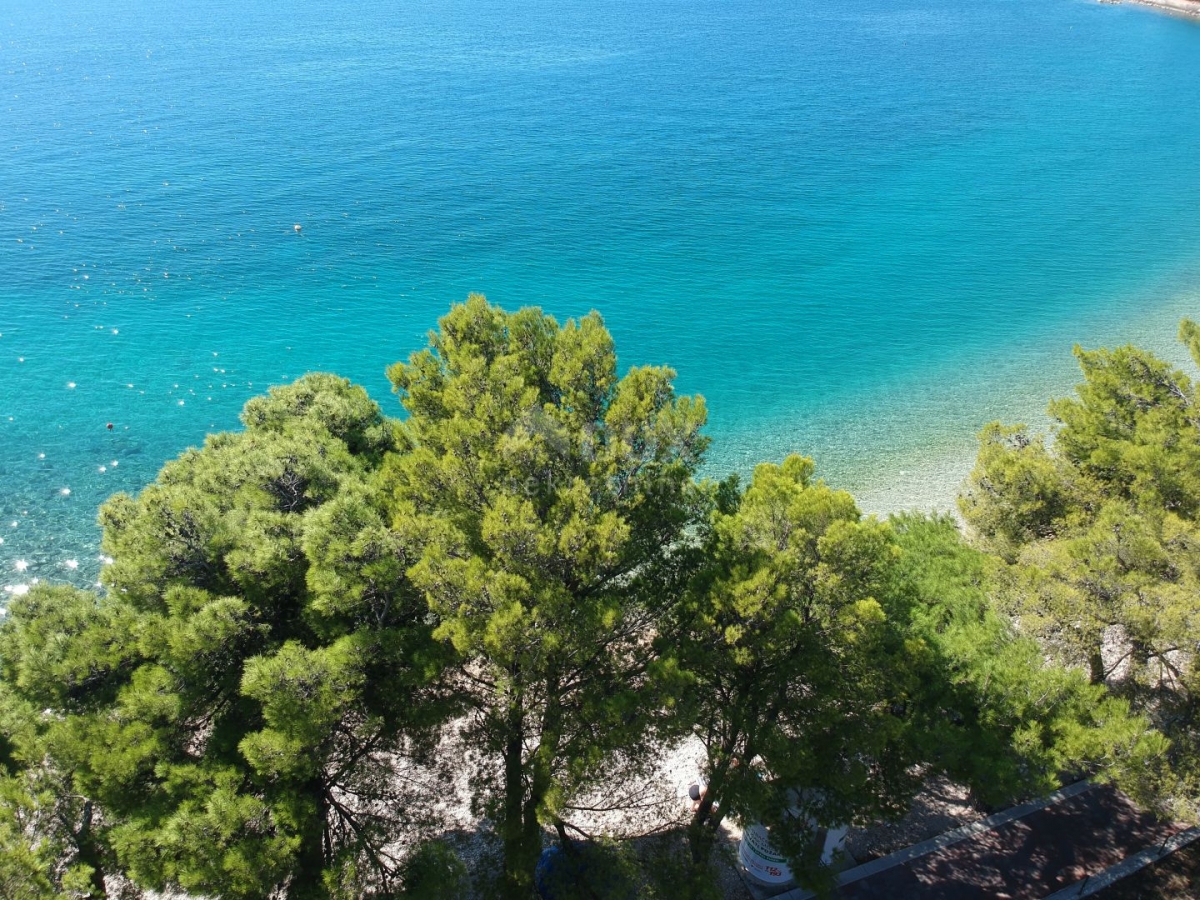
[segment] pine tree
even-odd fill
[[[246,404],[243,433],[217,435],[164,467],[156,482],[136,496],[117,495],[101,509],[104,552],[114,558],[101,575],[107,589],[101,596],[77,592],[68,599],[37,588],[9,611],[2,650],[6,685],[31,702],[44,703],[59,714],[45,738],[50,754],[73,778],[75,790],[104,810],[105,841],[137,884],[231,898],[360,896],[393,888],[399,864],[389,849],[401,826],[417,812],[393,777],[395,754],[427,752],[445,713],[437,677],[445,655],[431,637],[424,600],[403,575],[409,560],[386,524],[376,478],[386,453],[395,448],[393,428],[361,389],[333,376],[311,375]]]
[[[761,463],[743,494],[731,482],[724,485],[700,545],[703,564],[676,610],[677,620],[662,640],[664,652],[677,652],[680,666],[694,681],[690,699],[680,712],[693,718],[706,749],[706,790],[692,816],[688,834],[696,864],[706,863],[718,828],[727,815],[770,825],[775,846],[811,873],[822,849],[812,843],[817,830],[873,813],[886,814],[902,808],[918,784],[908,770],[913,760],[905,721],[893,709],[916,686],[904,663],[903,619],[908,598],[896,576],[900,554],[887,524],[861,517],[851,496],[812,479],[812,460],[791,455],[781,465]]]
[[[1194,383],[1187,375],[1145,351],[1129,346],[1114,350],[1076,351],[1084,377],[1075,397],[1055,400],[1049,408],[1055,424],[1052,443],[1030,436],[1025,428],[990,425],[983,433],[979,458],[960,505],[978,540],[1010,561],[1005,605],[1021,627],[1063,662],[1084,668],[1093,684],[1105,684],[1151,716],[1173,742],[1169,768],[1162,772],[1161,798],[1180,816],[1200,816],[1200,758],[1197,754],[1197,669],[1194,663],[1200,640],[1200,404]],[[1179,335],[1200,365],[1200,328],[1185,319]]]
[[[897,817],[906,810],[925,777],[939,772],[969,786],[980,802],[998,804],[1054,789],[1066,773],[1085,770],[1102,775],[1136,772],[1163,752],[1163,743],[1144,720],[1078,673],[1046,662],[1035,641],[1019,638],[991,606],[989,559],[964,545],[952,521],[906,515],[886,524],[861,516],[851,496],[813,479],[812,460],[792,455],[780,465],[760,463],[744,493],[731,481],[713,492],[713,515],[695,544],[700,565],[659,642],[663,654],[674,657],[692,687],[678,714],[694,725],[706,748],[705,792],[694,809],[688,832],[695,864],[706,865],[718,827],[728,815],[768,825],[774,846],[788,857],[796,876],[813,887],[828,886],[829,869],[821,867],[822,831],[830,827]]]
[[[702,400],[674,396],[671,369],[640,366],[619,378],[612,339],[596,312],[562,326],[536,308],[507,313],[475,294],[442,319],[427,348],[389,371],[409,415],[401,431],[409,449],[388,468],[394,529],[422,552],[411,572],[439,621],[436,636],[457,651],[459,680],[474,707],[470,740],[486,757],[476,783],[478,801],[496,822],[503,841],[505,895],[527,898],[546,826],[556,827],[567,848],[571,801],[576,792],[622,765],[640,765],[660,702],[650,638],[666,601],[661,586],[673,576],[674,549],[695,517],[692,478],[707,442],[699,433],[706,417]]]

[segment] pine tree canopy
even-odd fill
[[[996,551],[1012,564],[1005,573],[1004,608],[1020,622],[1020,627],[1064,663],[1085,668],[1094,684],[1104,684],[1147,713],[1173,742],[1168,764],[1160,774],[1160,798],[1176,816],[1200,817],[1200,761],[1196,711],[1198,676],[1195,658],[1200,646],[1200,399],[1189,376],[1145,351],[1128,345],[1114,350],[1075,351],[1084,377],[1074,397],[1052,402],[1053,440],[1030,436],[1024,427],[993,424],[982,432],[979,458],[960,504],[981,545]],[[1200,327],[1185,319],[1179,336],[1200,365]]]
[[[593,899],[603,882],[661,897],[632,854],[589,823],[625,813],[625,788],[670,780],[659,768],[675,752],[703,754],[704,789],[692,809],[679,884],[710,887],[714,837],[725,818],[765,825],[803,883],[828,887],[831,869],[820,865],[826,829],[899,817],[927,778],[941,774],[968,786],[983,807],[1041,793],[1077,776],[1114,778],[1137,795],[1188,812],[1200,779],[1193,709],[1200,616],[1200,413],[1192,381],[1142,350],[1078,352],[1086,379],[1076,398],[1052,405],[1058,426],[1048,440],[1019,427],[988,426],[963,505],[974,545],[944,516],[863,517],[851,495],[817,480],[813,461],[797,455],[755,466],[751,481],[705,479],[704,399],[678,395],[667,366],[619,367],[613,340],[598,312],[561,323],[535,307],[509,312],[474,294],[440,320],[426,347],[388,369],[403,415],[389,420],[361,388],[331,374],[311,374],[245,404],[241,432],[216,434],[166,465],[141,493],[114,495],[99,511],[105,564],[98,591],[42,583],[10,601],[0,621],[0,897],[109,897],[126,888],[245,900],[340,900],[462,894],[470,876],[484,895],[530,900],[545,843],[557,842],[557,877]],[[450,839],[444,807],[461,787],[497,870],[467,873]],[[1200,329],[1186,322],[1182,337],[1200,355]]]
[[[411,815],[392,777],[392,754],[419,751],[443,716],[437,677],[445,655],[431,637],[424,600],[404,575],[409,561],[387,525],[377,477],[384,455],[396,446],[393,428],[362,390],[335,376],[311,375],[247,403],[242,434],[219,434],[165,466],[156,481],[137,496],[116,495],[101,510],[104,549],[115,561],[104,568],[104,594],[40,587],[10,605],[1,648],[5,678],[27,702],[62,712],[43,739],[78,790],[105,809],[108,841],[124,870],[141,885],[226,897],[358,895],[387,885],[397,869],[387,845]]]

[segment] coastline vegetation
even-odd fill
[[[863,517],[850,495],[822,483],[806,457],[760,463],[749,481],[703,479],[705,402],[675,394],[671,369],[639,366],[619,376],[614,344],[598,313],[562,325],[535,308],[506,312],[477,295],[450,309],[424,349],[388,370],[406,416],[390,420],[363,389],[331,374],[311,374],[246,404],[242,432],[218,434],[169,463],[138,496],[116,495],[100,511],[106,565],[101,591],[42,585],[12,600],[0,626],[0,897],[132,897],[147,889],[228,898],[452,897],[476,889],[514,900],[533,897],[547,844],[558,848],[556,897],[664,896],[634,858],[590,827],[598,791],[652,777],[664,755],[688,739],[703,745],[705,790],[678,825],[688,852],[671,860],[677,890],[699,898],[711,889],[715,836],[726,817],[765,824],[802,882],[828,888],[820,838],[826,828],[901,816],[927,776],[945,774],[992,808],[1084,776],[1115,780],[1140,802],[1195,821],[1200,793],[1193,658],[1200,638],[1200,400],[1189,378],[1139,349],[1078,352],[1085,378],[1077,397],[1051,405],[1058,426],[1050,439],[996,424],[982,432],[979,459],[961,501],[967,536],[946,516]],[[447,842],[440,799],[457,779],[468,784],[475,817],[496,835],[496,870],[469,872]],[[1180,334],[1200,364],[1200,328],[1185,321]]]

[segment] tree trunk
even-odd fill
[[[94,898],[108,898],[104,875],[103,861],[101,851],[92,831],[94,808],[92,801],[86,800],[83,805],[82,820],[74,839],[78,849],[78,861],[91,868],[90,880],[91,884],[90,896]]]
[[[537,861],[541,854],[543,830],[539,815],[543,804],[553,785],[553,763],[557,755],[559,735],[561,724],[561,708],[559,702],[559,678],[552,673],[546,677],[546,704],[541,717],[538,744],[528,764],[529,791],[523,805],[523,837],[524,847],[530,861],[531,874],[536,868]]]
[[[757,704],[753,704],[750,710],[751,718],[738,720],[734,730],[723,744],[720,759],[720,764],[711,774],[710,780],[688,827],[688,835],[693,862],[697,866],[703,866],[708,862],[718,829],[726,814],[729,804],[718,804],[731,769],[736,766],[748,766],[756,754],[755,740],[753,736],[748,737],[740,752],[736,752],[737,743],[742,735],[742,721],[756,722]]]
[[[524,802],[522,825],[522,838],[525,849],[534,867],[542,848],[542,826],[538,815],[542,804],[550,788],[550,768],[545,758],[543,745],[539,741],[539,746],[530,762],[531,772],[529,793]]]
[[[568,835],[566,831],[565,822],[557,816],[553,819],[556,832],[559,838],[560,846],[565,854],[573,856],[577,854],[577,850],[573,842]]]
[[[536,858],[530,861],[525,834],[523,810],[525,771],[524,758],[524,710],[519,694],[511,700],[505,722],[504,769],[504,792],[502,831],[504,862],[504,896],[509,900],[529,900],[533,887],[533,870],[536,865]]]
[[[715,831],[710,825],[710,818],[714,813],[715,800],[727,776],[730,763],[730,759],[727,755],[722,765],[711,773],[710,779],[688,826],[688,838],[693,863],[697,866],[705,865],[710,857]]]
[[[318,780],[306,785],[305,790],[316,802],[316,812],[302,836],[300,852],[286,892],[286,900],[317,900],[324,895],[324,873],[327,856],[326,830],[328,818],[328,804],[326,800],[324,783]]]

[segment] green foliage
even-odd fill
[[[72,777],[75,789],[105,810],[106,838],[129,874],[142,885],[233,898],[354,896],[389,887],[397,868],[385,848],[405,820],[416,814],[393,780],[394,754],[419,749],[444,717],[436,677],[445,655],[432,640],[424,601],[404,577],[405,556],[385,526],[377,475],[395,432],[362,390],[330,375],[312,375],[247,404],[243,434],[218,434],[164,467],[156,482],[136,497],[117,495],[101,509],[104,550],[116,560],[103,573],[104,595],[39,587],[11,605],[0,648],[5,682],[24,702],[58,711],[44,738],[51,755]]]
[[[1065,663],[1085,668],[1093,684],[1105,684],[1150,716],[1173,742],[1161,795],[1173,797],[1175,815],[1197,816],[1196,797],[1200,795],[1200,758],[1196,753],[1196,669],[1193,662],[1200,640],[1200,413],[1195,384],[1183,373],[1141,349],[1126,346],[1115,350],[1075,351],[1085,378],[1074,397],[1054,401],[1049,408],[1055,422],[1053,446],[1024,437],[1024,431],[990,426],[984,433],[980,456],[960,505],[981,544],[998,550],[1014,565],[1004,573],[1003,607],[1020,622],[1020,629]],[[1200,359],[1200,328],[1185,320],[1179,336]]]
[[[916,785],[907,721],[896,712],[919,686],[906,659],[903,629],[909,597],[897,575],[900,553],[889,526],[861,517],[851,497],[812,479],[812,461],[793,455],[780,465],[760,464],[740,501],[715,510],[701,544],[704,565],[687,590],[674,628],[662,636],[663,645],[675,644],[682,667],[695,679],[688,709],[707,748],[707,791],[692,819],[690,834],[695,861],[706,861],[718,825],[728,813],[771,824],[773,839],[802,868],[816,864],[820,848],[810,846],[817,829],[863,816],[895,813],[904,807]]]
[[[714,861],[710,859],[697,865],[680,835],[668,832],[644,840],[638,854],[642,875],[640,899],[645,900],[674,900],[681,897],[690,900],[724,900],[725,894],[721,886],[721,876]]]
[[[1142,716],[1130,715],[1128,702],[1108,695],[1103,687],[1089,684],[1084,672],[1048,662],[1036,640],[1018,634],[995,610],[990,599],[1001,564],[965,543],[952,519],[905,515],[892,519],[898,543],[904,552],[902,570],[919,597],[911,608],[908,644],[910,660],[920,673],[921,691],[909,712],[922,723],[914,731],[921,741],[920,758],[970,787],[984,804],[997,805],[1059,787],[1061,774],[1082,769],[1104,777],[1118,775],[1131,785],[1164,755],[1165,742]]]
[[[1138,771],[1163,755],[1163,742],[1140,717],[1075,671],[1046,663],[1036,641],[1018,638],[991,606],[988,593],[997,562],[964,544],[951,520],[906,516],[887,524],[861,517],[850,496],[812,480],[812,461],[792,456],[781,465],[760,464],[747,491],[735,503],[729,490],[713,492],[715,509],[699,544],[703,563],[678,606],[679,621],[659,639],[695,682],[681,714],[694,717],[707,749],[707,789],[688,828],[695,860],[704,863],[724,815],[763,822],[801,880],[815,888],[829,888],[819,861],[821,828],[902,814],[924,775],[937,770],[970,785],[983,803],[999,803],[1058,787],[1063,773],[1086,766],[1103,774]]]
[[[543,872],[539,885],[545,896],[557,900],[636,900],[647,893],[640,889],[643,877],[636,854],[630,845],[611,842],[571,843],[569,851],[558,850],[547,871]]]
[[[46,778],[38,778],[31,773],[24,776],[0,776],[0,897],[16,900],[41,900],[61,896],[88,897],[91,870],[78,863],[68,864],[77,854],[72,846],[70,829],[61,821],[62,805],[59,798],[69,790],[60,784],[50,784]]]
[[[757,467],[751,484],[695,482],[706,447],[704,401],[675,395],[670,368],[636,367],[619,377],[612,338],[596,312],[561,325],[535,308],[508,313],[475,294],[442,319],[427,348],[388,370],[408,418],[390,422],[362,389],[332,375],[310,375],[246,404],[243,433],[215,435],[170,463],[138,496],[117,495],[102,507],[104,592],[41,585],[12,601],[0,627],[0,897],[103,896],[106,876],[127,874],[143,887],[227,898],[459,897],[467,891],[464,865],[445,843],[427,843],[403,863],[391,854],[428,812],[397,770],[404,762],[429,762],[447,732],[462,740],[477,811],[496,823],[504,855],[498,894],[527,900],[548,826],[564,848],[559,891],[587,898],[714,896],[711,857],[716,829],[726,815],[765,822],[802,877],[821,885],[816,836],[825,826],[901,814],[925,772],[939,770],[971,785],[985,803],[1045,790],[1074,768],[1161,786],[1171,764],[1176,796],[1200,782],[1192,704],[1200,580],[1200,422],[1190,381],[1139,350],[1079,354],[1087,380],[1077,400],[1054,404],[1060,425],[1053,448],[1019,428],[989,426],[963,510],[981,540],[1003,560],[965,545],[950,520],[908,516],[885,523],[862,517],[850,496],[813,479],[813,462],[799,457]],[[707,790],[688,829],[688,859],[670,839],[649,852],[618,844],[567,841],[588,796],[651,772],[665,743],[694,732],[707,746]],[[1130,705],[1153,713],[1175,739],[1172,752]],[[1200,329],[1186,322],[1180,336],[1200,355]],[[1117,660],[1102,652],[1115,633],[1127,652]],[[992,608],[998,594],[1021,628]]]
[[[986,535],[990,547],[1010,560],[1026,542],[1054,536],[1056,531],[1078,515],[1076,507],[1083,498],[1078,490],[1073,490],[1073,479],[1047,451],[1042,438],[1029,435],[1024,426],[1003,426],[999,423],[991,423],[980,433],[980,448],[977,465],[968,488],[960,499],[961,512],[978,533]]]
[[[508,314],[476,294],[442,319],[427,348],[388,372],[409,413],[401,434],[410,450],[393,458],[388,470],[394,530],[421,552],[410,572],[439,621],[436,634],[460,655],[462,679],[476,713],[472,739],[496,760],[496,778],[486,773],[476,782],[478,802],[497,820],[505,845],[506,891],[512,896],[527,896],[545,825],[567,815],[576,790],[622,763],[638,767],[656,708],[653,655],[645,638],[664,604],[663,585],[673,574],[672,550],[696,515],[691,477],[708,442],[699,433],[706,417],[702,400],[674,396],[671,369],[643,366],[618,377],[612,339],[596,312],[562,326],[535,308]]]
[[[94,595],[65,586],[40,585],[25,596],[14,598],[0,623],[0,735],[6,748],[0,771],[0,896],[29,897],[51,896],[80,897],[105,896],[104,873],[115,870],[103,823],[92,801],[74,790],[72,769],[53,753],[62,711],[79,708],[88,691],[109,692],[119,655],[113,650],[125,640],[124,623],[98,607]]]
[[[404,887],[403,896],[415,900],[459,900],[468,893],[468,875],[465,865],[451,847],[443,841],[428,841],[420,846],[404,865],[402,873]]]

